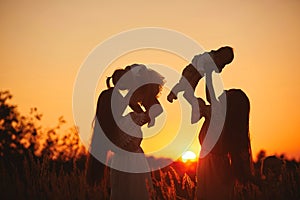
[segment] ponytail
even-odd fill
[[[108,89],[111,88],[110,81],[110,79],[113,77],[107,77],[106,82],[107,87]]]
[[[126,72],[124,69],[119,69],[115,70],[112,76],[108,77],[107,76],[106,83],[108,89],[112,87],[110,84],[110,82],[111,78],[114,86],[115,86],[119,80]]]

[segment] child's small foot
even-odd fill
[[[177,99],[177,96],[171,91],[167,97],[167,99],[170,103],[174,102],[172,101]]]

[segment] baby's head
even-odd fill
[[[228,46],[224,46],[226,47],[222,47],[215,51],[216,50],[212,50],[210,53],[216,65],[219,70],[220,73],[226,65],[232,62],[234,55],[233,48],[232,48]]]

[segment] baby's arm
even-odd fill
[[[129,106],[134,112],[141,113],[145,111],[141,108],[141,106],[136,98],[136,96],[131,92],[130,92],[126,95],[125,99],[126,97],[126,101],[129,97],[130,98],[129,101]]]
[[[172,103],[174,99],[175,101],[177,98],[177,94],[181,91],[183,91],[185,87],[184,88],[182,81],[181,82],[182,77],[179,82],[179,83],[176,84],[172,89],[167,97],[167,100]]]
[[[139,104],[135,102],[136,103],[130,102],[129,105],[130,107],[134,112],[141,113],[143,112],[143,110]]]

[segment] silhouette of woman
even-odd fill
[[[110,185],[111,189],[110,199],[137,199],[141,200],[150,198],[149,191],[152,187],[151,177],[150,173],[137,173],[118,170],[118,167],[124,167],[128,170],[137,167],[149,167],[140,144],[142,140],[141,126],[148,123],[148,126],[153,126],[155,119],[162,111],[162,109],[157,98],[165,79],[156,72],[147,68],[143,65],[134,64],[123,69],[115,70],[112,76],[107,79],[107,83],[108,89],[103,91],[98,98],[96,114],[97,123],[95,125],[90,149],[90,153],[87,164],[87,182],[91,185],[101,183],[104,188],[104,198],[108,197],[108,193],[105,182],[107,173],[106,166],[97,160],[94,155],[96,155],[105,160],[109,150],[114,153],[111,160],[110,177]],[[101,129],[110,142],[103,142],[99,145],[99,140],[103,140],[100,136]],[[133,111],[124,116],[123,114],[128,105]],[[127,90],[127,94],[123,97],[119,90]],[[131,157],[129,152],[140,153],[135,157]],[[143,84],[139,81],[147,79],[150,83]],[[110,78],[115,86],[113,87],[110,86]],[[125,124],[125,128],[120,126]]]
[[[225,92],[221,95],[226,95],[227,99],[227,105],[226,116],[224,126],[220,136],[217,142],[211,151],[203,158],[199,158],[197,169],[197,187],[196,191],[197,195],[197,199],[205,200],[208,199],[212,199],[216,200],[220,199],[224,200],[233,198],[233,190],[235,182],[245,183],[252,179],[253,172],[253,168],[251,147],[249,135],[249,121],[250,103],[248,98],[242,90],[238,89],[231,89]],[[205,105],[205,102],[200,98],[198,98],[199,105],[203,116],[205,119],[204,123],[200,131],[199,138],[200,144],[202,145],[210,123],[211,109],[210,105]],[[209,97],[208,91],[206,89],[207,95],[205,96]],[[201,146],[203,151],[205,147]]]

